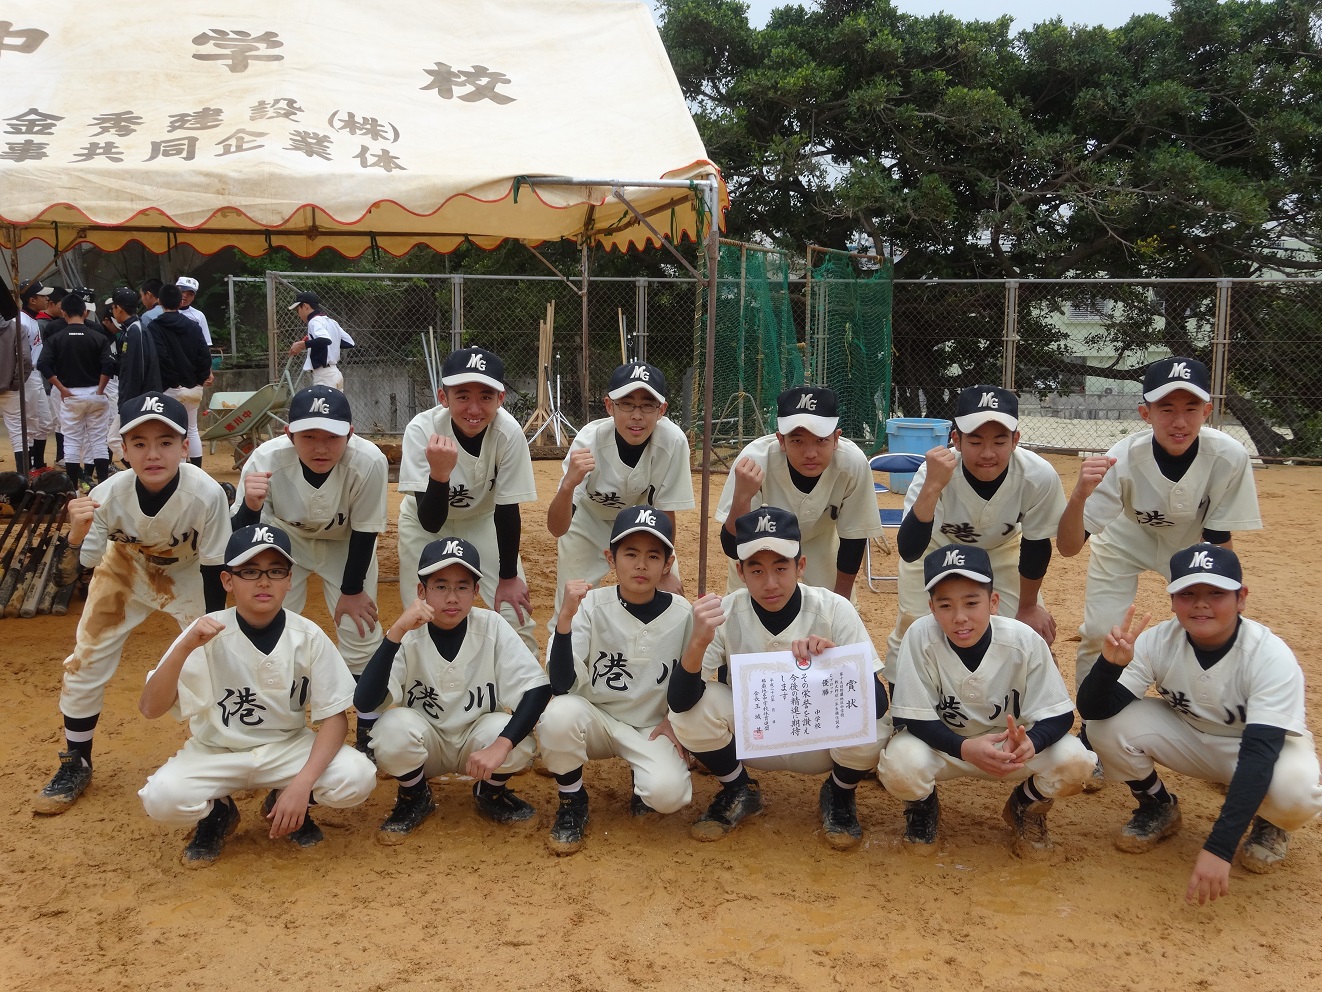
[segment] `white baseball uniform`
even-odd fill
[[[867,457],[855,443],[842,437],[830,463],[818,478],[811,492],[803,493],[792,483],[787,455],[780,448],[777,436],[773,434],[751,441],[735,459],[749,457],[764,471],[761,491],[753,496],[750,511],[764,505],[780,507],[797,515],[802,537],[802,553],[807,559],[802,582],[834,590],[837,574],[836,557],[840,539],[867,539],[881,536],[882,531],[871,471]],[[730,515],[733,501],[735,479],[733,472],[726,480],[714,517],[722,527]],[[727,593],[744,587],[734,562],[729,561]]]
[[[38,321],[24,310],[20,315],[21,329],[27,335],[31,350],[32,371],[25,382],[25,402],[28,421],[28,441],[45,439],[59,430],[56,406],[46,392],[43,378],[36,367],[42,348],[41,330]]]
[[[205,612],[200,565],[222,565],[230,531],[229,510],[224,490],[202,470],[186,463],[180,465],[178,488],[153,518],[141,513],[132,472],[119,472],[94,488],[89,495],[99,504],[79,555],[84,567],[96,567],[77,629],[75,650],[66,661],[59,707],[66,717],[86,719],[102,712],[105,686],[116,671],[128,634],[157,609],[175,616],[182,628]]]
[[[901,644],[891,710],[894,720],[940,721],[961,737],[970,738],[1005,730],[1007,713],[1015,718],[1016,725],[1029,729],[1040,720],[1072,713],[1073,704],[1047,643],[1027,625],[1008,617],[991,616],[991,642],[976,670],[970,671],[953,649],[936,619],[929,614],[914,621]],[[968,762],[933,748],[904,729],[893,735],[879,761],[878,774],[887,791],[906,802],[927,798],[939,781],[962,777],[995,778]],[[1046,799],[1078,794],[1097,761],[1076,737],[1067,734],[1029,760],[1023,768],[1000,779],[1012,783],[1034,776],[1037,790]]]
[[[932,523],[932,537],[923,555],[951,543],[978,546],[989,552],[995,588],[1000,596],[998,613],[1013,618],[1019,609],[1019,554],[1022,540],[1054,539],[1066,501],[1059,473],[1043,457],[1017,446],[1011,456],[1005,477],[990,500],[983,500],[968,482],[962,466],[962,455],[957,451],[954,474],[939,496]],[[888,680],[894,683],[899,646],[908,627],[919,617],[930,613],[928,592],[924,589],[922,556],[912,563],[899,558],[897,590],[900,613],[887,642],[886,671]],[[926,463],[921,465],[905,494],[904,513],[911,512],[926,481]]]
[[[596,466],[573,490],[573,512],[569,529],[557,541],[557,581],[554,617],[558,614],[566,581],[579,578],[596,585],[609,570],[604,556],[616,515],[622,509],[646,503],[668,512],[693,509],[695,504],[690,467],[690,447],[686,433],[669,419],[661,416],[636,466],[627,466],[619,457],[614,420],[608,417],[591,422],[576,436],[562,466],[567,474],[570,456],[579,448],[591,451]]]
[[[307,482],[296,450],[288,435],[272,439],[255,449],[244,465],[236,492],[235,511],[243,503],[246,477],[253,472],[271,472],[267,497],[261,511],[261,522],[281,527],[290,537],[294,560],[292,585],[285,601],[287,611],[300,612],[306,603],[308,575],[314,573],[321,577],[325,602],[332,616],[339,599],[352,531],[382,533],[387,529],[388,465],[385,455],[372,443],[350,433],[344,455],[318,489]],[[381,625],[361,636],[352,618],[345,616],[336,627],[340,652],[352,673],[361,673],[383,637]],[[377,602],[377,561],[374,553],[364,579],[363,590]]]
[[[353,346],[354,343],[337,321],[325,314],[319,313],[308,318],[306,331],[308,338],[324,339],[328,342],[327,365],[313,370],[311,348],[306,349],[303,370],[311,373],[312,382],[316,385],[324,385],[343,390],[343,376],[338,367],[341,352],[342,342]]]
[[[179,674],[177,698],[170,715],[189,722],[192,737],[145,784],[138,794],[149,817],[172,825],[187,826],[203,818],[212,809],[212,801],[242,789],[284,789],[306,765],[317,733],[307,726],[308,710],[314,723],[343,712],[351,706],[355,684],[332,642],[315,623],[286,609],[285,627],[274,650],[263,655],[240,629],[234,608],[209,615],[225,625],[222,631],[206,644],[190,653]],[[312,799],[333,809],[357,806],[367,799],[375,785],[375,768],[366,756],[343,744],[312,788]]]
[[[209,349],[212,345],[212,339],[209,327],[209,322],[206,316],[201,310],[194,306],[190,306],[179,310],[179,312],[186,316],[199,326],[202,331],[204,339]]]
[[[389,706],[372,727],[371,742],[379,769],[397,778],[422,767],[427,778],[446,773],[462,773],[469,754],[493,744],[528,690],[549,684],[545,673],[510,625],[495,612],[475,607],[467,616],[468,627],[457,656],[450,662],[438,652],[427,624],[405,634],[393,662],[389,683]],[[530,766],[535,749],[531,734],[513,748],[498,774],[513,774]]]
[[[442,532],[465,539],[478,549],[482,570],[478,593],[488,605],[493,604],[499,576],[499,558],[494,519],[495,506],[533,502],[537,499],[530,452],[520,425],[508,412],[501,408],[483,438],[479,456],[471,456],[457,440],[458,459],[449,481],[450,510]],[[430,471],[425,450],[432,434],[455,439],[450,411],[441,404],[412,418],[405,431],[398,485],[401,494],[426,492]],[[401,600],[406,608],[416,597],[416,567],[425,545],[443,535],[426,531],[418,520],[416,500],[406,495],[401,501],[398,535]],[[520,623],[511,605],[503,603],[500,611],[534,655],[538,649],[531,614]],[[517,563],[517,575],[525,579],[521,555]]]
[[[1228,653],[1204,670],[1177,619],[1169,619],[1138,635],[1133,656],[1117,683],[1137,698],[1113,717],[1088,721],[1088,735],[1109,776],[1125,781],[1141,781],[1151,775],[1157,762],[1180,774],[1228,785],[1237,765],[1241,739],[1248,723],[1285,729],[1286,742],[1275,765],[1271,785],[1260,810],[1261,815],[1287,831],[1296,829],[1322,811],[1322,789],[1314,740],[1306,726],[1303,671],[1291,649],[1265,625],[1243,617],[1235,642]],[[1154,686],[1160,698],[1142,698]]]
[[[733,695],[729,685],[714,680],[733,654],[788,651],[793,641],[819,635],[838,645],[872,642],[861,618],[850,602],[826,588],[799,583],[802,599],[799,613],[786,629],[774,635],[760,622],[746,587],[730,592],[721,600],[725,621],[717,630],[703,657],[704,693],[695,706],[682,713],[670,712],[670,721],[678,739],[688,750],[701,753],[720,750],[732,740],[734,729]],[[892,729],[889,712],[877,718],[878,741],[874,744],[762,758],[743,762],[751,768],[816,774],[831,771],[833,762],[857,771],[872,771]],[[881,673],[882,663],[874,648],[872,672]]]
[[[687,766],[667,737],[647,738],[666,717],[669,680],[692,635],[692,607],[681,597],[671,596],[667,609],[647,624],[628,612],[615,587],[590,590],[575,615],[571,633],[576,681],[569,693],[553,697],[540,719],[538,737],[546,767],[553,774],[567,774],[592,759],[623,757],[633,770],[635,792],[654,810],[670,814],[691,801],[691,782]]]
[[[1084,527],[1091,534],[1084,617],[1076,664],[1076,686],[1081,684],[1098,657],[1105,636],[1121,619],[1136,595],[1139,574],[1151,570],[1169,579],[1169,559],[1178,551],[1201,541],[1203,528],[1229,532],[1260,529],[1262,525],[1248,452],[1239,442],[1220,431],[1204,426],[1199,433],[1197,455],[1179,483],[1163,477],[1153,454],[1150,428],[1119,441],[1107,454],[1117,460],[1084,505]]]

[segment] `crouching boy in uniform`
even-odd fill
[[[263,808],[271,839],[285,837],[304,848],[325,839],[307,811],[312,802],[343,809],[364,803],[375,785],[375,769],[368,759],[344,743],[354,682],[333,644],[315,623],[284,609],[294,562],[288,535],[273,526],[247,526],[233,533],[227,545],[222,580],[236,607],[199,618],[182,633],[149,676],[139,703],[142,714],[152,720],[168,712],[189,721],[192,737],[138,792],[148,816],[170,825],[197,825],[182,857],[186,867],[204,867],[217,860],[225,839],[237,826],[240,814],[230,794],[236,790],[271,788]],[[309,709],[317,731],[306,726]]]
[[[1237,555],[1229,548],[1202,542],[1176,553],[1170,560],[1170,592],[1174,617],[1145,632],[1148,616],[1135,626],[1133,605],[1103,643],[1100,657],[1079,690],[1078,703],[1096,750],[1111,776],[1126,781],[1139,804],[1115,840],[1119,850],[1141,854],[1178,830],[1182,817],[1177,798],[1165,788],[1154,766],[1159,763],[1182,774],[1228,786],[1220,815],[1197,857],[1185,900],[1202,904],[1228,893],[1230,867],[1241,837],[1253,821],[1239,858],[1243,867],[1258,874],[1278,867],[1285,858],[1289,834],[1315,817],[1322,808],[1318,757],[1305,721],[1303,672],[1290,648],[1264,625],[1241,616],[1248,592]],[[1142,698],[1154,684],[1161,698]]]
[[[903,725],[890,740],[879,762],[878,774],[887,791],[905,802],[905,843],[916,853],[930,853],[937,847],[939,811],[936,783],[954,778],[973,777],[1019,783],[1006,802],[1002,815],[1013,832],[1013,851],[1020,858],[1052,848],[1045,818],[1055,798],[1077,794],[1092,774],[1097,759],[1071,734],[1073,704],[1046,642],[1026,623],[997,615],[998,601],[989,556],[983,548],[948,545],[925,556],[924,574],[931,612],[911,624],[900,647],[892,718]]]
[[[503,825],[532,818],[535,809],[505,785],[511,776],[530,767],[534,752],[532,731],[552,694],[547,677],[514,628],[494,611],[473,607],[483,569],[476,546],[449,536],[425,545],[418,566],[417,596],[390,629],[360,678],[354,704],[361,711],[392,705],[377,721],[370,738],[379,769],[399,780],[396,804],[377,835],[380,844],[401,844],[436,808],[427,779],[444,773],[465,774],[477,780],[472,791],[478,814]]]
[[[789,650],[804,660],[834,646],[871,642],[861,618],[847,599],[822,587],[803,584],[805,564],[797,518],[787,510],[766,505],[736,519],[737,568],[744,586],[723,598],[708,593],[694,607],[693,635],[669,686],[670,720],[679,742],[704,764],[723,785],[707,810],[691,827],[691,836],[700,841],[717,841],[747,817],[763,811],[760,789],[736,754],[733,697],[727,674],[730,655]],[[830,847],[842,850],[857,846],[862,835],[855,802],[855,787],[874,767],[890,731],[885,688],[880,678],[882,663],[872,647],[878,739],[877,743],[755,759],[748,767],[814,774],[830,773],[820,790],[819,805],[825,838]]]

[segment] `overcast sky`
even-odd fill
[[[988,20],[1007,14],[1014,18],[1014,29],[1024,29],[1059,15],[1066,23],[1095,24],[1118,28],[1132,16],[1142,13],[1169,14],[1170,0],[1077,0],[1073,3],[1062,0],[891,0],[900,11],[917,15],[925,15],[943,11],[964,21],[979,19]],[[786,5],[784,0],[745,0],[748,6],[750,24],[763,27],[772,8]],[[804,0],[803,6],[811,5]]]

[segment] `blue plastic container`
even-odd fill
[[[889,451],[923,455],[933,447],[948,445],[952,426],[951,421],[943,419],[913,418],[892,418],[886,421]],[[913,478],[913,473],[894,473],[889,476],[889,487],[895,492],[904,494]]]

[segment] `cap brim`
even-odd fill
[[[797,414],[792,416],[782,416],[777,418],[777,432],[786,437],[795,430],[801,428],[806,428],[815,436],[824,438],[834,433],[838,427],[839,417],[825,417],[808,414]]]
[[[310,417],[295,421],[290,421],[287,429],[292,433],[310,430],[324,430],[338,436],[347,436],[352,428],[350,423],[340,420],[320,417]]]
[[[155,420],[166,424],[179,434],[187,435],[187,425],[181,425],[164,414],[151,412],[143,414],[121,425],[120,430],[121,435],[127,434],[132,429],[149,421]]]
[[[1018,418],[1009,414],[992,411],[979,411],[979,412],[955,418],[955,424],[960,433],[970,433],[987,422],[997,422],[1008,428],[1012,432],[1017,430],[1018,424]]]
[[[469,383],[477,383],[501,391],[505,391],[505,385],[493,377],[478,373],[464,371],[442,378],[442,386],[447,387],[453,387]]]
[[[621,399],[640,389],[647,391],[660,402],[667,402],[667,397],[649,384],[634,380],[607,393],[607,397],[614,401]]]
[[[1144,402],[1149,404],[1155,402],[1176,391],[1183,391],[1188,392],[1197,397],[1204,402],[1210,402],[1210,394],[1202,388],[1188,382],[1180,381],[1171,381],[1163,384],[1157,388],[1143,394]]]
[[[756,538],[751,541],[737,545],[737,554],[740,561],[746,561],[760,551],[769,550],[786,558],[795,560],[799,557],[801,547],[800,542],[787,539],[766,536]]]
[[[924,589],[930,592],[934,586],[951,577],[964,577],[979,583],[988,583],[993,581],[992,576],[969,569],[956,568],[943,571],[925,584]]]
[[[633,534],[643,532],[653,535],[663,543],[672,551],[674,550],[673,542],[657,529],[646,525],[638,525],[627,529],[617,535],[612,535],[610,542],[612,546]]]
[[[276,544],[272,543],[251,544],[232,559],[225,561],[225,568],[231,569],[242,565],[263,552],[269,550],[276,551],[288,560],[292,566],[297,563],[291,554]]]
[[[1167,594],[1173,594],[1195,585],[1208,585],[1222,590],[1233,591],[1242,589],[1242,583],[1229,577],[1213,574],[1192,574],[1183,576],[1170,582],[1166,588]]]
[[[418,578],[423,578],[454,564],[461,565],[476,577],[481,579],[481,570],[471,562],[458,556],[451,555],[418,570]]]
[[[303,305],[303,301],[296,301],[287,308],[290,311],[295,311],[299,306]]]

